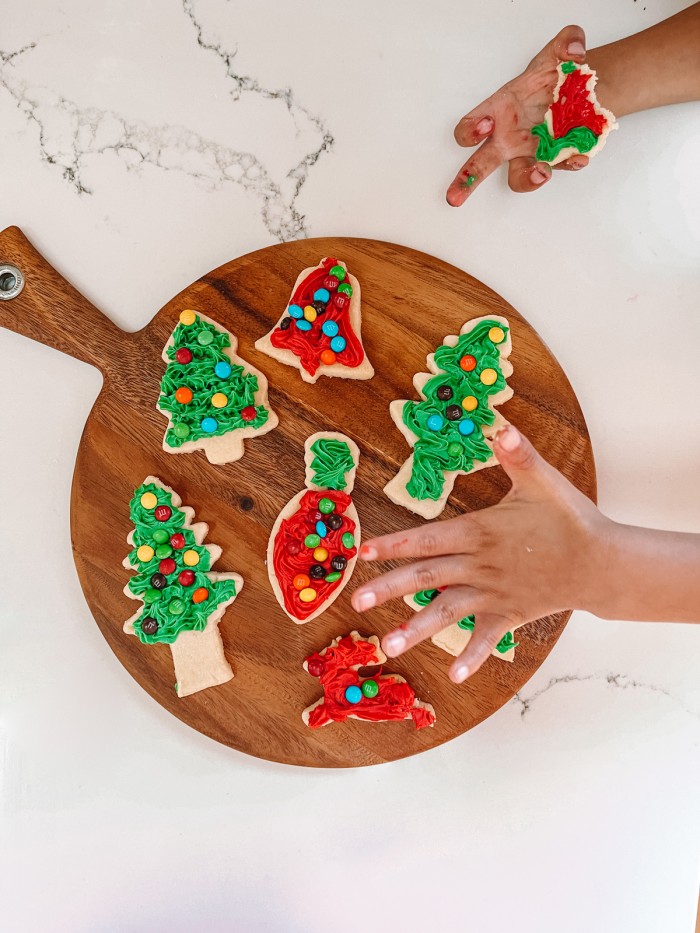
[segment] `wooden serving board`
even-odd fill
[[[99,628],[117,657],[144,690],[175,716],[206,735],[248,754],[289,764],[326,767],[362,766],[398,759],[437,746],[475,726],[513,697],[549,654],[571,613],[560,613],[519,630],[516,658],[512,664],[492,658],[463,686],[454,686],[446,676],[451,657],[428,642],[385,666],[405,676],[421,698],[435,705],[436,727],[416,731],[410,722],[375,724],[352,721],[312,731],[302,724],[301,711],[319,696],[319,684],[301,669],[305,655],[353,629],[381,636],[413,613],[400,599],[360,617],[351,609],[350,596],[357,585],[370,577],[370,567],[359,562],[351,582],[327,613],[305,626],[293,624],[273,597],[264,561],[268,535],[281,507],[304,485],[304,438],[319,430],[340,430],[352,437],[362,450],[354,495],[365,539],[422,521],[388,500],[381,490],[410,453],[391,420],[388,405],[394,398],[413,397],[412,374],[425,370],[426,355],[470,318],[492,313],[506,315],[512,328],[515,396],[501,411],[534,440],[543,454],[590,498],[596,497],[594,461],[583,415],[565,374],[537,334],[502,298],[466,273],[431,256],[397,245],[372,240],[336,238],[308,239],[265,248],[232,261],[204,276],[168,302],[142,331],[123,333],[43,259],[16,227],[0,232],[0,263],[15,264],[27,279],[20,296],[0,304],[0,324],[99,367],[105,382],[87,421],[78,451],[72,489],[71,528],[76,565],[85,596]],[[225,613],[220,628],[235,678],[227,684],[181,699],[175,695],[171,652],[166,645],[147,646],[121,629],[135,605],[121,592],[129,577],[121,562],[128,551],[129,502],[134,490],[149,473],[161,477],[210,527],[208,541],[224,548],[216,570],[240,572],[246,580],[241,595]],[[161,447],[166,421],[155,407],[164,366],[160,354],[184,307],[203,312],[239,336],[239,354],[268,375],[270,403],[281,419],[277,430],[247,441],[245,456],[236,463],[213,467],[202,454],[168,455]],[[362,285],[362,336],[377,375],[362,382],[323,377],[315,386],[302,382],[297,371],[255,351],[253,344],[280,317],[298,273],[326,256],[342,258]],[[458,480],[443,517],[496,504],[510,488],[505,474],[497,466]]]

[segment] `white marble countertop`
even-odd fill
[[[239,0],[2,1],[0,53],[0,224],[18,223],[49,260],[120,325],[136,330],[179,289],[226,259],[284,238],[341,233],[400,241],[453,262],[498,290],[532,322],[563,364],[579,396],[594,441],[602,507],[619,520],[700,531],[700,420],[698,413],[700,198],[700,104],[629,117],[588,172],[561,177],[536,195],[512,196],[501,173],[460,212],[447,208],[442,192],[461,161],[450,132],[457,118],[517,70],[565,22],[582,21],[592,46],[645,27],[686,5],[675,0],[559,2],[522,0],[328,3]],[[68,494],[78,439],[101,382],[96,370],[0,330],[3,396],[1,460],[4,518],[0,547],[0,778],[0,925],[7,933],[184,930],[343,933],[367,927],[406,930],[689,933],[698,893],[699,630],[675,625],[631,625],[575,614],[556,648],[519,697],[472,732],[430,753],[392,765],[344,773],[285,768],[244,757],[189,730],[150,700],[115,660],[84,603],[70,553]]]

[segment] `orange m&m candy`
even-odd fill
[[[336,360],[336,354],[331,349],[326,349],[321,352],[320,356],[321,362],[327,365],[332,365]]]
[[[463,370],[468,372],[472,371],[476,368],[477,362],[474,356],[470,355],[464,355],[460,360],[460,366]]]
[[[192,596],[192,601],[195,603],[200,603],[205,601],[209,598],[209,593],[207,589],[203,587],[200,587],[195,590]]]
[[[182,386],[177,389],[175,393],[175,397],[178,403],[183,404],[187,404],[192,401],[193,395],[192,391],[186,386]]]
[[[294,577],[293,582],[294,588],[298,590],[302,590],[308,587],[310,583],[310,578],[305,574],[299,574]]]

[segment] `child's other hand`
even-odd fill
[[[586,56],[584,31],[580,26],[566,26],[533,60],[524,72],[501,88],[460,120],[454,131],[456,141],[463,147],[480,146],[463,166],[447,190],[447,202],[454,207],[461,206],[473,191],[496,169],[504,162],[509,162],[508,180],[510,188],[517,192],[534,191],[551,178],[551,168],[547,163],[535,161],[538,139],[531,132],[532,128],[543,121],[546,111],[552,100],[559,63],[570,60],[582,64]],[[555,167],[576,171],[589,163],[586,155],[574,155]]]
[[[597,507],[542,458],[514,426],[501,430],[494,443],[495,454],[514,485],[504,499],[494,507],[371,540],[362,545],[360,556],[367,560],[412,559],[417,561],[388,572],[357,589],[352,598],[354,609],[363,611],[397,597],[432,588],[447,587],[433,602],[383,639],[382,646],[387,655],[396,656],[469,614],[476,614],[476,627],[464,653],[454,661],[449,673],[453,681],[462,682],[483,664],[505,633],[522,624],[564,609],[595,604],[604,576],[606,546],[613,523],[599,512]]]

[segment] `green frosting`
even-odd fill
[[[197,544],[192,530],[185,527],[186,514],[173,504],[171,494],[158,485],[151,483],[138,487],[130,504],[130,515],[134,528],[133,537],[134,547],[128,556],[129,562],[137,571],[128,584],[130,591],[145,601],[144,607],[134,624],[134,632],[144,644],[172,643],[182,631],[203,631],[211,614],[219,605],[236,595],[234,580],[213,581],[207,573],[211,566],[210,554],[205,546]],[[170,556],[176,563],[176,569],[166,577],[167,585],[160,591],[151,585],[151,576],[159,571],[160,560],[155,556],[149,561],[141,561],[136,553],[141,545],[148,545],[154,549],[158,546],[152,534],[160,530],[166,530],[169,536],[175,533],[183,534],[186,543],[182,549],[172,549]],[[167,522],[156,521],[155,510],[146,510],[139,501],[146,491],[156,494],[158,505],[168,505],[173,512]],[[185,569],[195,572],[195,583],[186,587],[178,582],[178,574]],[[185,566],[182,555],[188,550],[196,551],[200,562],[194,567]],[[158,630],[151,635],[142,631],[142,622],[149,616],[158,622]],[[209,598],[200,603],[193,603],[192,595],[201,586],[209,591]],[[169,606],[178,599],[184,608],[179,614],[171,613]]]
[[[439,595],[439,591],[435,589],[424,590],[414,594],[413,599],[416,604],[422,607],[426,606],[434,600]],[[508,631],[503,637],[496,646],[496,650],[500,653],[504,654],[519,645],[514,640],[513,632]],[[475,626],[475,616],[472,614],[458,621],[457,625],[464,630],[473,631]]]
[[[320,438],[312,444],[310,449],[314,456],[311,465],[311,469],[314,473],[313,482],[318,487],[343,491],[347,485],[346,474],[354,468],[355,464],[349,445],[345,442],[329,438]]]
[[[173,423],[166,432],[167,445],[178,448],[187,442],[226,434],[237,429],[263,427],[269,416],[268,408],[255,404],[255,395],[258,389],[257,375],[246,372],[241,365],[234,365],[225,350],[230,344],[229,334],[197,316],[192,325],[179,323],[172,335],[173,343],[167,348],[168,364],[162,379],[158,407],[171,415]],[[175,397],[175,391],[181,387],[188,387],[194,396],[188,404],[180,404]],[[181,364],[176,361],[177,349],[188,348],[193,356],[189,363]],[[231,365],[231,374],[226,378],[219,378],[215,372],[215,365],[220,362]],[[223,393],[229,400],[224,408],[215,408],[210,401],[215,393]],[[203,431],[201,425],[204,418],[215,418],[218,427],[212,432]],[[241,417],[243,408],[255,407],[255,418],[247,421]],[[212,341],[206,345],[199,344],[199,335],[204,332],[211,334]],[[185,437],[178,436],[175,429],[176,425],[186,425],[189,430]]]
[[[501,370],[499,345],[493,343],[488,335],[491,327],[500,327],[507,336],[508,327],[499,321],[486,319],[477,324],[471,331],[460,336],[455,348],[442,344],[434,353],[435,362],[442,372],[430,379],[422,390],[426,401],[406,403],[403,410],[403,422],[417,437],[413,452],[414,456],[411,477],[405,488],[414,499],[439,499],[443,492],[445,471],[469,472],[476,461],[485,462],[491,457],[492,452],[484,437],[483,427],[493,424],[496,415],[488,403],[489,397],[502,391],[507,385]],[[468,396],[476,397],[478,404],[473,412],[462,411],[461,419],[455,421],[447,420],[445,412],[449,405],[461,406],[462,400]],[[488,387],[480,381],[480,373],[485,369],[494,369],[497,374],[496,382]],[[473,356],[477,361],[476,368],[469,373],[460,368],[460,359],[466,355]],[[463,435],[459,429],[460,421],[469,419],[476,427],[471,435]],[[442,426],[437,432],[427,427],[428,419],[435,414],[443,418]],[[438,399],[437,391],[440,387],[447,385],[452,389],[453,396],[447,401]]]
[[[551,137],[547,124],[544,122],[533,127],[531,133],[539,138],[536,156],[537,161],[552,162],[563,149],[570,147],[576,148],[579,153],[587,153],[594,147],[598,139],[590,129],[582,126],[573,128],[564,136],[557,138]]]
[[[561,69],[564,74],[569,74],[575,71],[578,66],[572,61],[568,61],[561,64]]]

